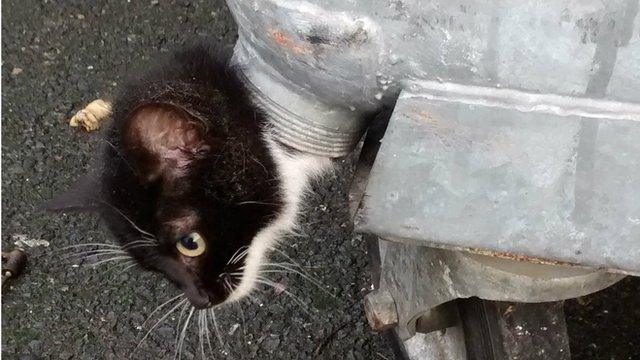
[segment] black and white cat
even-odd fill
[[[112,122],[106,132],[99,173],[84,178],[50,203],[49,208],[55,210],[97,210],[121,246],[143,267],[161,272],[181,289],[194,307],[205,308],[238,300],[252,291],[259,280],[261,269],[270,251],[286,233],[295,227],[301,199],[310,179],[321,174],[332,166],[331,159],[298,152],[278,142],[269,129],[267,117],[251,100],[251,95],[229,62],[229,54],[209,46],[199,45],[175,53],[166,63],[124,88],[113,104]]]

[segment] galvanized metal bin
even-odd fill
[[[270,112],[273,124],[282,141],[295,148],[331,158],[345,155],[354,148],[372,116],[386,106],[395,108],[369,177],[357,221],[358,230],[379,236],[381,259],[380,290],[394,298],[399,317],[394,325],[403,340],[414,335],[417,316],[453,298],[473,296],[516,301],[547,301],[579,296],[605,287],[627,274],[640,275],[640,70],[640,23],[637,0],[597,1],[418,1],[315,0],[311,1],[228,1],[240,29],[235,55],[260,103]]]

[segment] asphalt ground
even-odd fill
[[[173,46],[199,38],[217,39],[230,44],[236,40],[235,27],[223,1],[25,1],[4,0],[2,6],[2,249],[11,249],[17,240],[45,240],[38,246],[27,248],[29,262],[26,272],[4,289],[2,301],[2,357],[8,359],[173,359],[179,313],[172,314],[143,341],[139,341],[165,310],[159,311],[146,326],[142,325],[155,307],[178,293],[160,277],[133,267],[123,272],[111,262],[92,268],[96,257],[78,261],[64,259],[70,254],[65,245],[94,242],[110,242],[97,218],[88,215],[68,214],[57,216],[41,214],[39,206],[86,171],[100,138],[68,127],[68,117],[89,101],[111,95],[128,72],[170,50]],[[337,296],[328,296],[308,281],[296,275],[275,277],[282,289],[266,289],[238,308],[219,310],[217,318],[224,346],[212,335],[215,358],[296,359],[393,359],[387,343],[379,336],[369,331],[363,314],[362,298],[369,288],[365,243],[351,232],[346,204],[350,163],[341,161],[336,172],[316,183],[306,203],[301,234],[288,239],[285,250]],[[569,302],[566,308],[574,359],[640,359],[640,281],[631,278],[603,292]],[[186,337],[182,358],[199,358],[198,336],[193,325]]]

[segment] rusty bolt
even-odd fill
[[[370,326],[375,331],[384,331],[398,324],[398,316],[395,302],[390,292],[385,290],[375,290],[365,296],[365,313]]]

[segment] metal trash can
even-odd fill
[[[281,141],[299,150],[336,158],[353,151],[373,116],[386,107],[394,108],[388,124],[371,166],[357,173],[365,195],[355,220],[359,231],[376,237],[379,260],[379,284],[367,300],[369,318],[380,330],[390,328],[406,346],[415,347],[415,334],[453,326],[443,306],[458,298],[479,297],[483,299],[522,302],[558,301],[598,291],[627,275],[640,275],[640,71],[640,23],[637,0],[597,1],[558,0],[551,2],[521,1],[367,1],[363,0],[263,1],[228,0],[240,32],[234,58],[255,90],[256,98],[268,112]],[[457,348],[448,358],[464,358],[464,352]],[[452,338],[426,341],[456,342]]]

